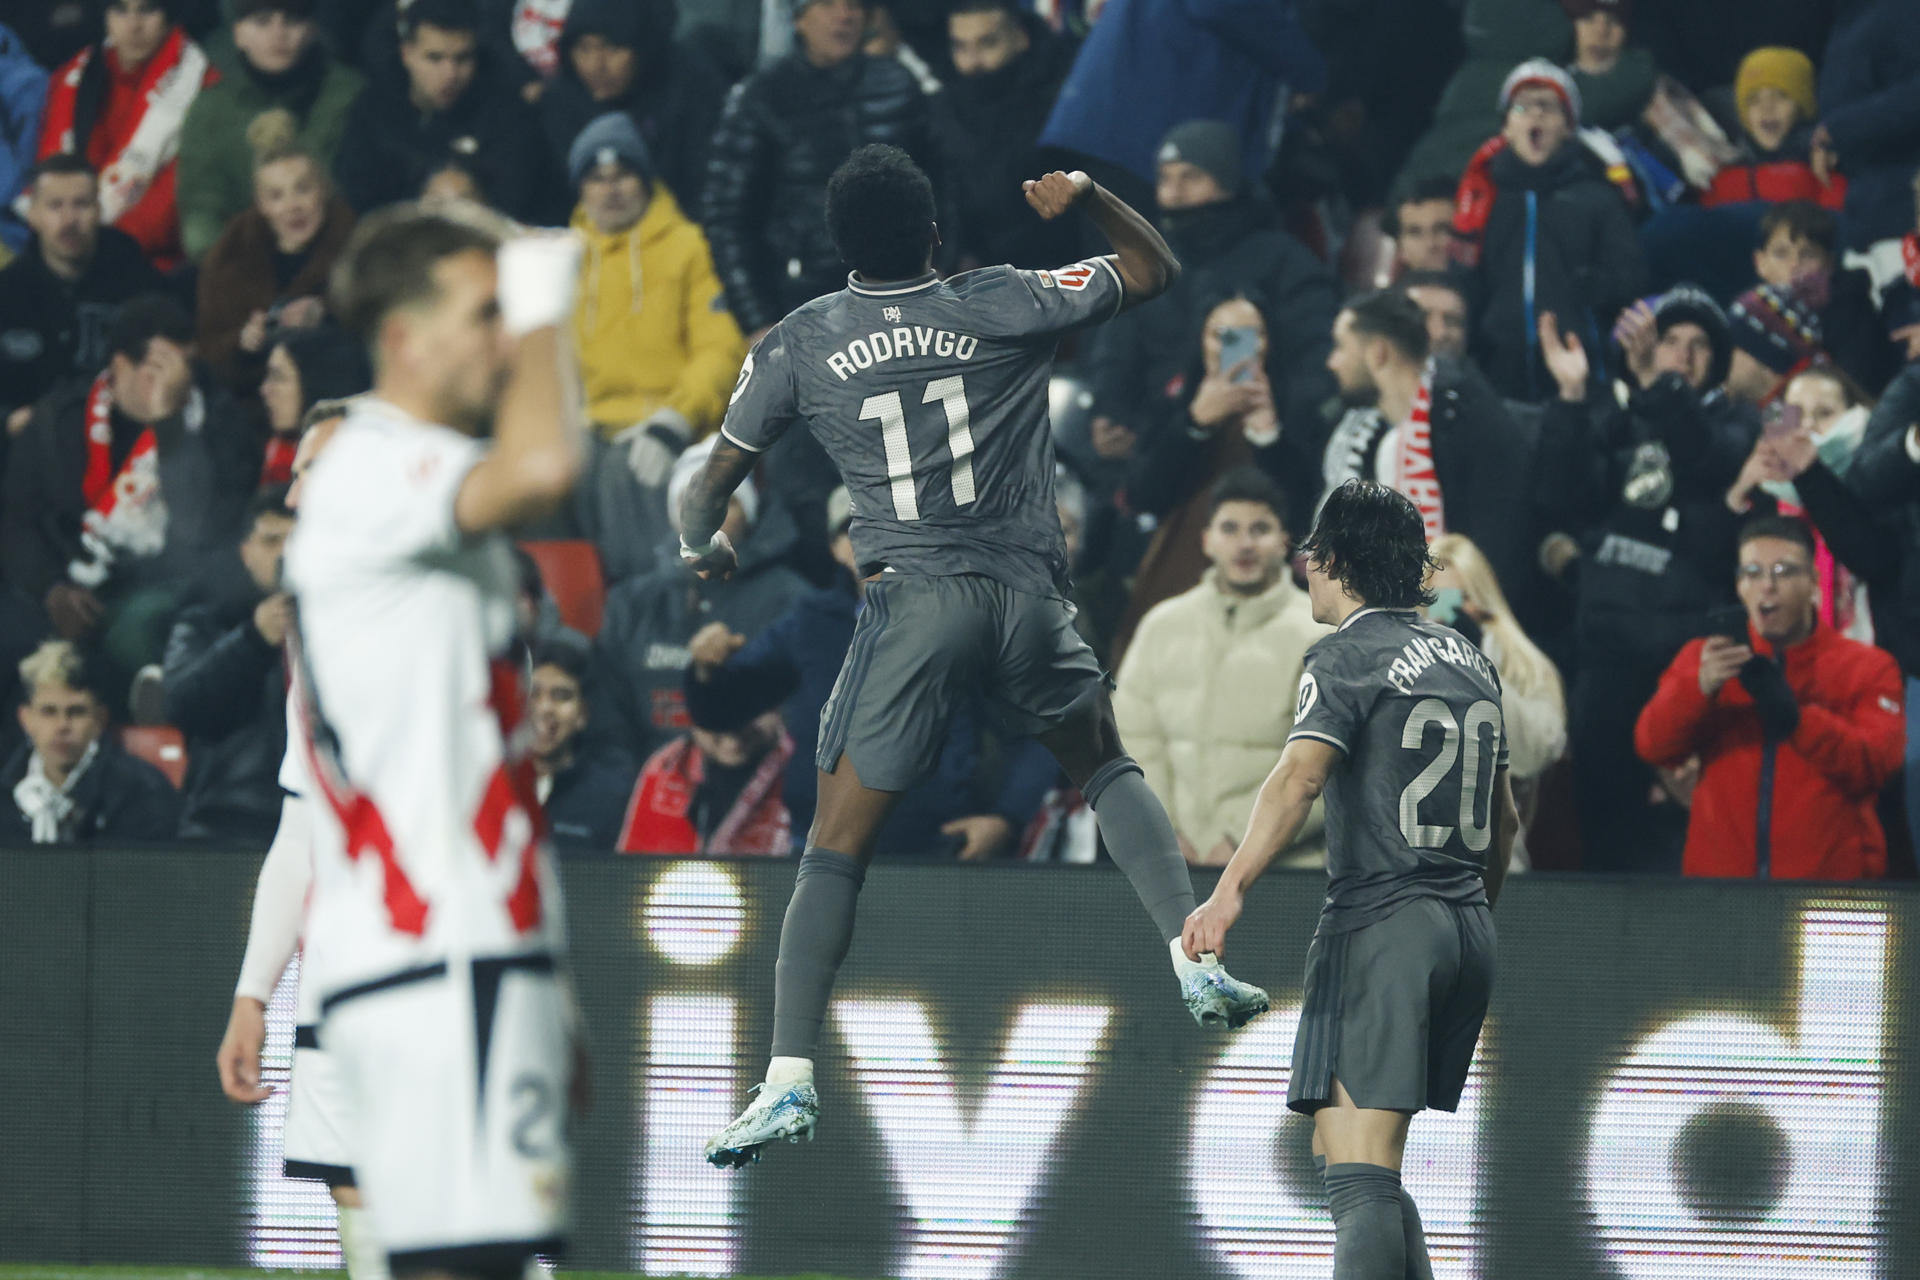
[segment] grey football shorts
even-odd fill
[[[1347,932],[1316,934],[1308,951],[1303,1006],[1293,1050],[1287,1106],[1309,1114],[1332,1102],[1335,1077],[1359,1107],[1413,1112],[1426,1108],[1456,1111],[1489,1004],[1495,968],[1495,935],[1490,912],[1485,905],[1457,905],[1432,897],[1412,899],[1386,918]]]
[[[954,709],[975,696],[1002,730],[1011,737],[1033,736],[1059,725],[1071,707],[1106,679],[1097,659],[1073,626],[1074,607],[1062,598],[1019,591],[981,575],[928,576],[887,574],[869,583],[846,660],[822,714],[817,756],[818,768],[831,773],[844,753],[851,761],[864,787],[903,792],[921,780],[937,762]]]

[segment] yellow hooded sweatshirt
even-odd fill
[[[746,350],[745,338],[728,309],[703,232],[681,212],[665,187],[655,182],[646,211],[635,226],[611,236],[597,231],[580,208],[571,223],[586,239],[573,328],[582,362],[589,417],[607,438],[660,412],[686,429],[690,439],[700,439],[718,428]]]

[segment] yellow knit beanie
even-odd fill
[[[1753,95],[1763,88],[1775,88],[1786,94],[1798,107],[1803,123],[1817,120],[1817,102],[1815,90],[1815,68],[1807,55],[1796,49],[1784,47],[1766,47],[1753,50],[1742,60],[1735,82],[1736,108],[1743,117]]]

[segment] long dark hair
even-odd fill
[[[1431,604],[1435,597],[1426,585],[1435,566],[1428,551],[1423,517],[1413,503],[1399,492],[1370,480],[1350,479],[1329,493],[1310,535],[1301,548],[1312,565],[1342,584],[1347,591],[1370,607],[1404,609]]]

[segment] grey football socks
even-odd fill
[[[1403,1280],[1407,1273],[1407,1242],[1403,1225],[1402,1186],[1397,1170],[1370,1164],[1348,1163],[1327,1166],[1325,1178],[1336,1235],[1333,1280]]]
[[[1423,1224],[1417,1206],[1403,1184],[1400,1191],[1402,1233],[1405,1244],[1405,1264],[1404,1275],[1407,1280],[1433,1280],[1433,1274],[1424,1236]]]
[[[1129,757],[1120,757],[1099,768],[1083,789],[1083,795],[1095,814],[1098,829],[1111,856],[1131,883],[1163,939],[1178,938],[1196,902],[1188,869],[1165,809],[1148,786],[1138,764]]]
[[[858,897],[866,873],[857,859],[836,851],[807,847],[799,862],[795,887],[784,918],[776,966],[772,1055],[778,1057],[813,1059],[836,973],[850,946]]]

